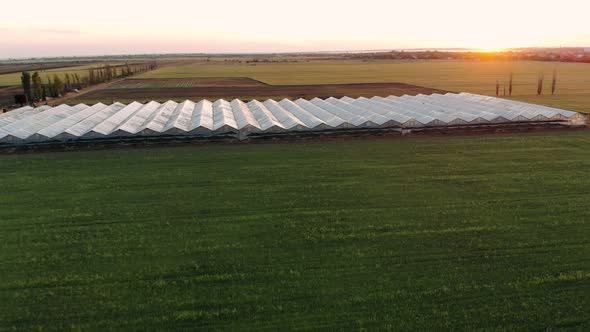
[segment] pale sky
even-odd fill
[[[590,46],[590,0],[494,0],[490,1],[470,0],[406,0],[402,1],[368,0],[361,1],[311,0],[282,1],[260,0],[239,1],[235,0],[200,1],[162,0],[158,1],[116,0],[87,1],[55,0],[30,0],[26,1],[2,1],[0,23],[0,58],[19,57],[152,53],[236,53],[318,51],[417,48],[479,48],[490,49],[538,46]]]

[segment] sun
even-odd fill
[[[482,53],[502,53],[507,51],[507,49],[503,48],[479,48],[475,51]]]

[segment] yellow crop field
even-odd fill
[[[508,81],[511,72],[514,76],[514,84],[513,99],[584,112],[590,112],[590,64],[522,61],[516,62],[481,61],[316,61],[315,62],[239,64],[233,63],[196,63],[187,65],[163,67],[139,76],[137,78],[188,78],[211,77],[248,77],[271,84],[319,84],[344,83],[399,82],[458,92],[463,91],[489,95],[495,95],[496,79],[501,85],[500,91],[508,90]],[[536,96],[537,77],[541,73],[545,75],[543,96]],[[551,96],[551,81],[554,68],[557,72],[557,95]]]

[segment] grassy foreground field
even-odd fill
[[[463,91],[495,96],[495,85],[497,80],[508,89],[509,72],[514,72],[514,99],[584,112],[590,112],[590,64],[538,62],[456,61],[378,61],[372,62],[350,61],[318,61],[306,63],[235,64],[203,63],[165,67],[143,74],[138,78],[187,78],[210,77],[249,77],[270,84],[312,84],[398,82],[451,91]],[[544,96],[536,96],[536,83],[538,73],[545,73]],[[554,67],[558,72],[557,94],[551,97],[551,80]]]
[[[560,134],[286,144],[230,145],[0,156],[0,330],[100,330],[123,329],[143,330],[216,329],[255,330],[351,330],[365,329],[421,330],[590,330],[590,176],[590,135],[586,132]]]

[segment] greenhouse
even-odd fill
[[[465,126],[526,125],[537,123],[552,123],[567,126],[584,125],[587,117],[575,112],[543,106],[503,99],[466,93],[439,94],[395,97],[352,98],[346,97],[340,98],[284,100],[248,101],[234,100],[167,102],[161,103],[153,101],[143,104],[136,101],[126,105],[118,102],[108,105],[100,103],[90,106],[83,104],[72,106],[65,105],[32,107],[27,106],[0,115],[0,142],[5,144],[102,139],[129,139],[145,137],[204,137],[231,136],[243,139],[254,136],[269,135],[280,133],[295,133],[388,129],[401,131],[422,128],[436,128],[441,129]]]

